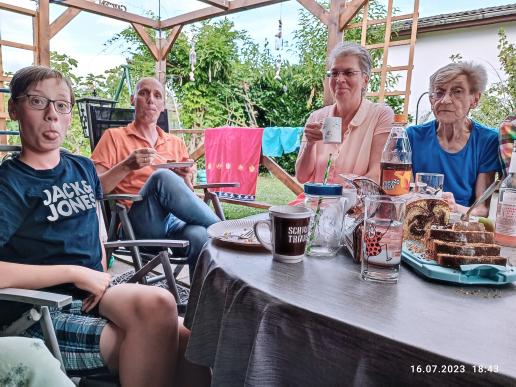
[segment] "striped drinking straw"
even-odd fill
[[[318,201],[316,210],[314,215],[314,219],[310,229],[306,250],[306,254],[310,254],[313,242],[315,238],[315,233],[319,222],[320,214],[320,209],[322,202],[322,198],[319,198]],[[323,179],[323,186],[327,183],[328,178],[330,169],[332,164],[332,155],[330,152],[326,168]]]

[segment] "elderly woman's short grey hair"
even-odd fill
[[[336,59],[341,57],[348,56],[356,56],[359,61],[360,70],[369,77],[371,73],[371,57],[368,51],[363,47],[355,43],[351,42],[339,42],[332,50],[329,55],[328,60],[328,66],[330,67]]]
[[[482,92],[485,90],[487,82],[487,74],[485,69],[482,65],[471,62],[460,62],[458,63],[451,63],[439,69],[433,74],[430,77],[429,90],[431,94],[436,86],[445,84],[450,81],[461,75],[466,75],[471,92]]]

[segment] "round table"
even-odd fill
[[[427,281],[402,264],[398,285],[364,282],[359,277],[360,268],[346,254],[331,258],[307,258],[299,264],[286,264],[273,261],[270,253],[263,250],[243,250],[209,241],[201,254],[194,277],[185,322],[192,331],[186,357],[197,363],[213,367],[213,386],[266,386],[405,385],[434,385],[438,383],[468,385],[516,385],[516,289],[514,285],[499,287],[464,287]]]

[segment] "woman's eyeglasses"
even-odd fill
[[[331,70],[327,71],[326,75],[328,78],[337,79],[342,75],[343,76],[347,79],[351,79],[355,77],[359,74],[363,72],[362,71],[356,70]]]
[[[463,89],[453,89],[448,92],[444,91],[438,91],[432,92],[429,97],[435,101],[439,101],[441,100],[448,94],[452,99],[457,100],[462,99],[466,93],[465,93]]]
[[[61,114],[68,114],[72,111],[73,104],[70,102],[62,100],[52,100],[45,97],[36,95],[27,94],[22,96],[17,97],[16,99],[27,98],[28,103],[30,108],[37,110],[43,110],[47,108],[51,102],[52,103],[56,111]]]

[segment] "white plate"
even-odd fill
[[[236,220],[229,220],[216,223],[207,228],[207,232],[209,237],[231,244],[242,246],[260,247],[261,245],[253,234],[250,238],[244,239],[240,238],[240,235],[252,229],[257,220],[249,219],[240,219]]]
[[[191,162],[166,162],[168,163],[155,164],[151,165],[151,167],[156,168],[168,168],[166,169],[173,168],[181,168],[194,166],[192,165],[195,163]]]

